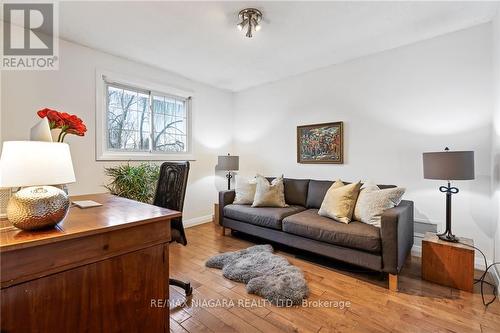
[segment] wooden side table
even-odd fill
[[[446,242],[441,240],[433,233],[426,233],[422,245],[422,279],[447,286],[471,292],[473,292],[474,272],[474,255],[473,240],[466,238],[459,238],[459,243]]]
[[[214,217],[213,221],[216,225],[220,225],[219,216],[219,204],[215,203],[217,204],[214,204]]]

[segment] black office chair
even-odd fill
[[[187,162],[165,162],[161,165],[159,178],[154,201],[153,204],[157,206],[182,212],[186,190],[190,164]],[[177,242],[185,246],[187,242],[183,226],[182,217],[171,219],[171,242]],[[169,284],[184,289],[185,293],[187,297],[192,295],[192,288],[189,282],[185,282],[174,279],[169,279]]]

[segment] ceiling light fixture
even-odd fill
[[[241,31],[246,28],[247,30],[246,37],[251,38],[253,37],[253,32],[261,29],[260,21],[262,20],[262,13],[258,9],[252,8],[247,8],[240,11],[238,15],[241,21],[236,27]]]

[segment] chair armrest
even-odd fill
[[[383,271],[392,274],[398,274],[404,264],[406,259],[412,248],[414,240],[414,206],[412,201],[403,200],[398,206],[387,210],[383,213],[381,221],[381,231]]]
[[[233,190],[230,190],[226,191],[220,191],[219,194],[219,224],[222,225],[224,214],[223,210],[226,205],[232,204],[235,198],[235,191]]]

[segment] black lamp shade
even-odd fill
[[[424,177],[425,179],[448,180],[471,180],[475,178],[474,167],[474,151],[445,151],[443,152],[431,152],[423,153],[423,163]]]
[[[218,156],[218,164],[217,166],[219,170],[235,171],[239,170],[239,156],[223,155],[225,156]]]

